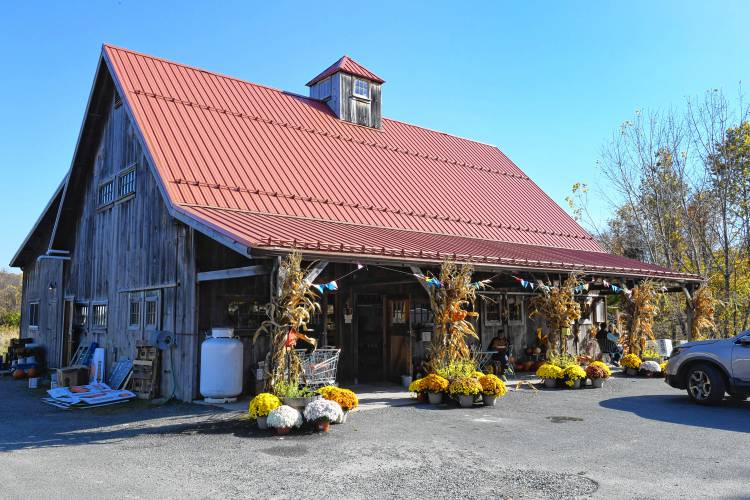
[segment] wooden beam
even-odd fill
[[[324,260],[321,260],[311,267],[306,276],[305,279],[311,282],[315,280],[321,273],[325,269],[329,262]]]
[[[260,265],[253,266],[250,266],[212,271],[200,272],[197,275],[197,281],[200,282],[239,278],[270,274],[270,270],[268,267]]]

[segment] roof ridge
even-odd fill
[[[183,207],[202,208],[213,210],[225,211],[260,215],[282,217],[301,220],[306,220],[336,224],[347,225],[366,228],[376,228],[431,235],[435,235],[449,237],[456,237],[485,242],[489,241],[494,242],[515,245],[526,245],[557,250],[568,250],[585,251],[595,253],[606,254],[608,253],[603,251],[572,249],[552,246],[520,243],[502,240],[483,238],[471,236],[414,229],[399,228],[379,225],[371,225],[347,221],[342,221],[301,216],[235,208],[214,206],[210,205],[189,203],[179,203],[178,205]],[[521,229],[511,228],[512,231],[524,231]]]
[[[472,225],[532,233],[564,237],[569,238],[594,241],[591,235],[581,236],[575,234],[550,231],[538,228],[515,226],[495,222],[469,219],[409,210],[391,208],[337,200],[316,198],[311,196],[292,193],[283,193],[275,191],[268,191],[237,186],[222,185],[217,183],[212,183],[178,178],[169,182],[180,184],[184,183],[190,185],[240,192],[277,198],[285,198],[307,202],[331,205],[342,206],[376,212],[384,212],[425,219],[436,219]],[[286,214],[277,214],[286,216]]]
[[[369,141],[348,136],[343,136],[342,134],[300,125],[295,125],[239,111],[235,111],[158,94],[134,88],[131,92],[138,95],[164,100],[202,109],[254,120],[310,133],[314,133],[337,139],[401,153],[447,164],[505,176],[525,180],[531,180],[528,176],[490,168],[456,160],[451,160],[437,156],[410,150],[402,147],[392,146],[374,141]]]
[[[130,49],[106,43],[102,46],[117,50],[130,53],[139,56],[155,60],[189,69],[198,71],[219,77],[262,88],[288,95],[292,95],[307,100],[320,103],[320,100],[294,92],[228,75],[187,64],[178,62],[160,57],[147,54]],[[470,142],[494,148],[500,150],[498,146],[473,139],[419,125],[396,119],[383,116],[382,120],[400,123],[407,126],[416,128]],[[503,156],[510,161],[506,154]]]

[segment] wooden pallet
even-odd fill
[[[153,399],[158,397],[160,382],[159,374],[160,372],[160,352],[157,347],[148,345],[141,345],[136,348],[137,350],[136,358],[133,362],[133,369],[130,380],[131,390],[140,399]]]

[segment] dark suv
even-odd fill
[[[725,393],[736,399],[743,400],[750,397],[750,329],[730,339],[711,340],[688,342],[672,350],[666,372],[666,382],[673,387],[680,389],[686,389],[690,397],[697,403],[709,405],[719,403],[724,397]]]

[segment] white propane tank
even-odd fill
[[[241,393],[243,384],[243,343],[238,339],[233,337],[233,328],[213,328],[211,335],[203,341],[201,348],[200,391],[206,402],[217,403],[234,402]]]

